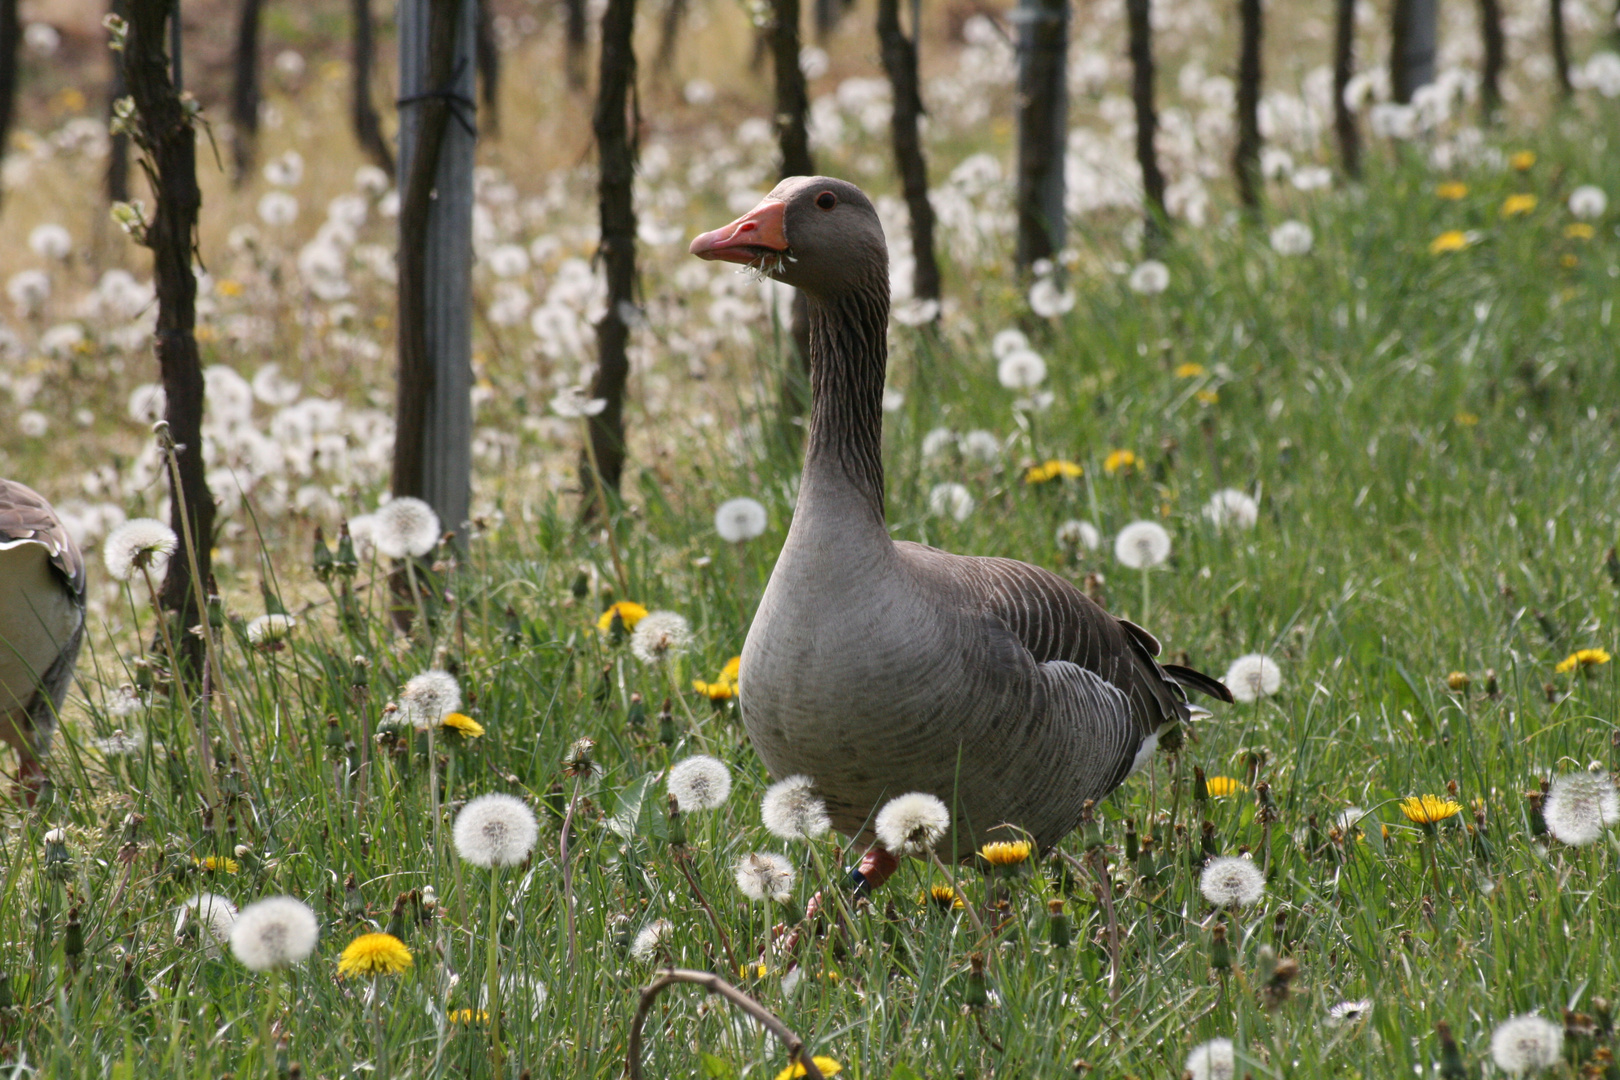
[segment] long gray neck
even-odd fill
[[[884,479],[881,455],[882,399],[886,373],[889,297],[886,277],[832,296],[807,295],[810,334],[812,415],[800,494],[801,502],[828,503],[827,510],[850,524],[850,518],[860,518],[887,534],[884,519]]]

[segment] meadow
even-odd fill
[[[767,103],[742,62],[719,74],[697,47],[649,84],[638,194],[645,276],[631,387],[631,470],[607,528],[577,523],[580,422],[566,406],[589,369],[599,286],[582,100],[545,81],[514,80],[479,184],[474,523],[422,561],[433,597],[403,634],[390,606],[386,477],[391,430],[392,192],[348,143],[319,25],[283,25],[260,174],[241,192],[206,167],[199,336],[210,366],[206,453],[224,517],[216,558],[224,598],[210,632],[224,678],[205,730],[151,660],[163,647],[143,574],[119,582],[102,561],[124,519],[164,516],[144,258],[95,210],[96,124],[43,105],[11,157],[0,264],[12,309],[0,329],[0,471],[50,495],[92,562],[91,631],[38,808],[5,807],[0,862],[0,1075],[62,1077],[623,1076],[640,992],[668,964],[727,977],[850,1078],[1037,1077],[1620,1076],[1612,1003],[1620,993],[1619,769],[1620,459],[1613,309],[1620,282],[1615,70],[1597,9],[1581,12],[1582,87],[1568,104],[1548,86],[1530,10],[1509,6],[1517,60],[1504,121],[1479,127],[1467,36],[1449,12],[1440,92],[1409,113],[1390,112],[1375,72],[1365,80],[1366,175],[1354,183],[1333,171],[1319,64],[1296,58],[1323,33],[1307,18],[1278,30],[1264,214],[1239,212],[1224,178],[1231,101],[1211,5],[1185,4],[1161,28],[1173,234],[1150,261],[1141,253],[1117,12],[1077,12],[1070,250],[1033,284],[1009,268],[1011,52],[984,15],[938,29],[924,88],[948,294],[937,325],[909,308],[904,214],[888,164],[885,103],[858,12],[817,58],[812,130],[821,167],[873,191],[897,259],[884,449],[892,533],[962,553],[1008,555],[1054,569],[1162,639],[1168,656],[1239,683],[1239,704],[1216,705],[1053,852],[999,852],[948,869],[914,858],[869,898],[853,897],[845,873],[860,857],[836,833],[790,839],[761,819],[768,778],[742,730],[728,673],[793,515],[801,421],[780,411],[787,303],[782,288],[685,257],[686,240],[735,216],[775,182]],[[642,1076],[796,1076],[783,1043],[718,996],[674,985],[648,1007]],[[232,947],[231,923],[256,900],[284,894],[310,905],[318,938],[293,965]],[[485,794],[516,796],[538,819],[531,851],[490,852],[457,832],[458,814]],[[513,19],[503,39],[518,69],[557,70],[557,28]],[[1143,519],[1169,531],[1169,557],[1147,569],[1121,563],[1115,537]],[[741,13],[698,7],[693,41],[747,56]],[[782,856],[789,872],[765,883],[743,871],[756,851]],[[759,529],[714,514],[737,497],[764,509]],[[686,784],[698,754],[723,762],[726,783]],[[635,632],[646,612],[675,612],[661,644]],[[353,950],[356,938],[385,931],[410,953]],[[42,224],[66,228],[68,251],[32,239]]]

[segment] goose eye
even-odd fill
[[[832,191],[824,191],[816,197],[815,204],[824,211],[829,211],[833,209],[837,203],[837,197]]]

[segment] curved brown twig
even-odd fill
[[[627,1080],[641,1080],[642,1028],[654,1001],[665,988],[678,983],[692,983],[700,986],[710,993],[718,994],[757,1020],[785,1045],[791,1059],[797,1059],[803,1067],[806,1080],[825,1080],[801,1038],[786,1026],[784,1022],[755,999],[713,973],[670,967],[641,991],[638,1008],[631,1026],[626,1065]]]

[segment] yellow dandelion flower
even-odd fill
[[[236,860],[228,857],[209,856],[202,858],[193,857],[193,865],[198,869],[209,872],[218,872],[222,871],[229,874],[235,874],[239,872],[239,865]]]
[[[719,676],[719,680],[735,684],[738,680],[740,673],[741,656],[733,656],[723,667]]]
[[[1435,194],[1440,198],[1454,201],[1463,199],[1467,194],[1469,189],[1466,184],[1458,181],[1448,181],[1438,185],[1435,190]]]
[[[1471,684],[1471,678],[1467,673],[1459,671],[1453,671],[1446,676],[1446,682],[1449,690],[1456,692],[1463,692],[1468,690]]]
[[[1006,868],[1020,865],[1028,860],[1033,851],[1033,846],[1029,841],[1019,840],[1017,841],[1000,841],[988,843],[980,849],[979,854],[985,861],[998,868]]]
[[[476,1013],[470,1007],[457,1010],[450,1010],[448,1014],[449,1021],[453,1024],[459,1024],[488,1023],[488,1012],[480,1009]]]
[[[217,281],[214,287],[216,292],[225,297],[241,297],[245,291],[243,285],[234,279],[227,278]]]
[[[398,938],[386,933],[368,933],[356,938],[342,952],[338,967],[339,975],[347,977],[389,975],[399,974],[412,966],[413,961],[409,949]]]
[[[739,965],[738,972],[740,978],[748,978],[752,969],[755,976],[760,979],[764,979],[769,973],[769,969],[765,963],[757,963],[751,967],[749,964]]]
[[[841,1071],[842,1067],[836,1060],[826,1056],[816,1055],[812,1059],[816,1067],[824,1077],[829,1077]],[[794,1080],[808,1075],[801,1060],[795,1062],[777,1075],[775,1080]]]
[[[1108,454],[1104,463],[1105,472],[1112,476],[1122,470],[1126,470],[1136,467],[1141,463],[1133,451],[1126,449],[1116,449]]]
[[[1595,234],[1594,227],[1590,224],[1582,222],[1568,224],[1563,231],[1564,238],[1576,240],[1591,240]]]
[[[1527,214],[1534,210],[1537,204],[1537,196],[1529,193],[1518,193],[1509,196],[1504,202],[1501,211],[1502,217],[1512,217]]]
[[[736,693],[735,684],[722,679],[715,682],[707,682],[700,680],[694,680],[692,684],[694,690],[704,695],[712,702],[722,702],[734,698]]]
[[[1207,406],[1211,406],[1217,404],[1219,400],[1219,395],[1217,391],[1209,389],[1196,390],[1195,396],[1196,400],[1202,404]]]
[[[641,604],[630,601],[618,601],[602,612],[597,622],[597,628],[604,632],[609,630],[615,613],[619,616],[626,630],[631,630],[643,618],[648,614],[648,609]]]
[[[1206,369],[1203,365],[1195,362],[1185,362],[1177,366],[1174,373],[1177,378],[1194,378],[1205,374]]]
[[[449,733],[468,739],[478,738],[485,734],[485,728],[473,718],[459,712],[453,712],[446,715],[440,722],[440,726]]]
[[[1477,426],[1481,419],[1475,414],[1465,411],[1460,411],[1454,417],[1454,421],[1458,426],[1465,427],[1470,427]]]
[[[1429,246],[1430,253],[1435,255],[1464,250],[1470,243],[1467,234],[1460,230],[1448,230],[1436,236]]]
[[[1555,671],[1560,674],[1567,674],[1575,670],[1607,663],[1612,659],[1610,653],[1600,648],[1578,649],[1556,665]]]
[[[1514,170],[1522,172],[1528,170],[1534,166],[1537,160],[1537,155],[1532,151],[1525,150],[1514,153],[1509,159],[1509,164]]]
[[[1399,807],[1408,820],[1415,824],[1426,826],[1432,826],[1456,816],[1461,810],[1461,805],[1453,800],[1433,795],[1426,794],[1421,796],[1408,797],[1400,802]]]
[[[1043,483],[1059,478],[1074,478],[1083,475],[1083,467],[1073,462],[1060,459],[1049,459],[1043,463],[1031,467],[1025,472],[1024,482],[1031,485]]]
[[[1248,785],[1232,777],[1220,776],[1213,776],[1206,779],[1206,787],[1211,798],[1221,798],[1250,791]]]
[[[942,910],[963,909],[965,905],[962,899],[951,886],[941,884],[937,884],[932,886],[928,892],[919,894],[918,899],[919,904],[926,904],[931,901]]]

